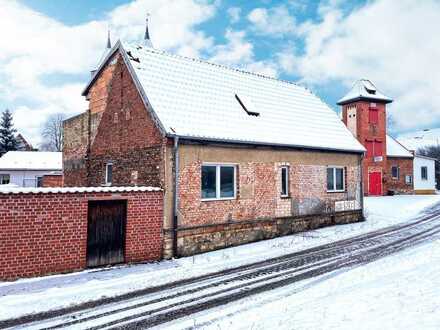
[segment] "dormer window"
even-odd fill
[[[246,113],[251,116],[256,116],[257,118],[260,114],[257,110],[251,99],[243,95],[238,96],[240,95],[235,94],[235,98]]]

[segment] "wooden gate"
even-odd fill
[[[370,172],[369,175],[369,192],[368,192],[370,196],[377,196],[382,195],[382,176],[381,172]]]
[[[110,200],[108,201],[89,201],[88,210],[87,267],[93,267],[119,263],[124,262],[125,230],[126,226],[127,205],[126,201],[116,200]]]

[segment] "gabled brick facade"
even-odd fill
[[[113,166],[113,180],[112,185],[118,186],[131,185],[142,185],[164,187],[164,153],[166,140],[163,136],[147,111],[133,80],[121,56],[116,54],[99,76],[87,95],[90,108],[84,113],[66,121],[64,126],[65,134],[64,165],[65,177],[65,186],[98,186],[105,185],[105,166],[110,162]]]

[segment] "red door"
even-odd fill
[[[370,173],[369,174],[369,195],[374,195],[379,196],[377,195],[382,195],[382,181],[381,172],[372,172]]]

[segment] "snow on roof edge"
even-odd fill
[[[20,188],[10,187],[2,187],[0,184],[0,194],[34,194],[65,193],[76,193],[111,192],[111,193],[118,192],[147,192],[162,191],[162,189],[158,187],[145,186],[127,187],[66,187],[44,188],[26,188],[18,187]]]

